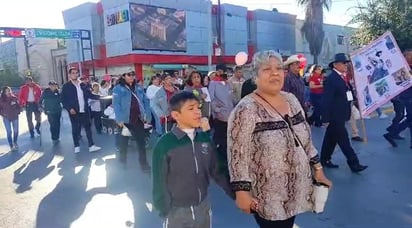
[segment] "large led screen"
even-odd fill
[[[130,15],[132,46],[132,50],[149,50],[172,51],[186,51],[186,18],[185,11],[181,10],[166,8],[137,4],[130,4]]]

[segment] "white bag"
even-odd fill
[[[329,189],[327,186],[316,184],[314,184],[313,189],[312,200],[314,203],[313,207],[313,211],[316,213],[321,213],[325,210],[324,209],[328,196]]]
[[[351,114],[353,119],[358,120],[361,118],[360,111],[353,105],[352,104],[351,110]]]
[[[132,136],[132,135],[129,129],[125,126],[123,126],[121,133],[122,137],[123,136],[129,137]]]

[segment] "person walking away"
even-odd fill
[[[151,171],[147,161],[146,155],[145,138],[146,134],[144,126],[145,123],[150,123],[151,114],[150,109],[149,101],[146,96],[143,88],[138,84],[134,74],[130,73],[125,73],[119,80],[117,85],[113,91],[113,105],[115,113],[115,118],[118,125],[121,130],[119,145],[120,145],[119,158],[120,163],[126,168],[127,160],[127,150],[129,137],[133,137],[136,142],[139,154],[139,161],[142,171],[146,172]],[[123,133],[126,129],[130,132],[131,136]]]
[[[18,145],[17,143],[19,131],[19,119],[18,117],[21,111],[21,108],[19,104],[18,99],[12,92],[10,87],[6,86],[1,89],[0,102],[0,114],[2,117],[4,126],[5,126],[7,138],[11,151],[18,151]]]
[[[305,91],[305,84],[303,79],[300,74],[300,60],[298,56],[299,55],[292,55],[285,61],[284,66],[288,68],[288,74],[286,75],[284,85],[282,90],[291,93],[296,96],[306,113],[305,101],[304,97]]]
[[[368,166],[361,165],[358,158],[351,145],[347,131],[344,124],[350,119],[351,113],[351,107],[354,97],[352,86],[346,76],[346,73],[348,69],[347,63],[350,61],[346,54],[342,53],[337,53],[332,61],[329,65],[332,71],[327,78],[327,82],[324,86],[324,92],[322,102],[322,121],[328,124],[323,140],[321,152],[321,162],[324,167],[331,168],[338,168],[339,166],[332,163],[331,157],[337,143],[347,159],[347,163],[352,171],[357,173],[365,170]]]
[[[173,83],[174,79],[174,75],[170,75],[166,73],[162,75],[163,86],[157,92],[154,97],[152,101],[152,107],[157,119],[158,117],[162,126],[162,134],[169,131],[172,127],[175,121],[171,118],[170,114],[169,103],[170,98],[180,90],[174,86]]]
[[[213,139],[217,146],[217,150],[219,155],[223,160],[223,164],[227,167],[227,133],[228,119],[230,114],[234,107],[232,96],[232,89],[230,85],[227,81],[226,66],[223,64],[218,64],[216,67],[216,75],[210,83],[209,86],[209,90],[211,101],[211,107],[213,119],[214,132]]]
[[[232,90],[233,101],[235,105],[240,101],[241,97],[242,86],[245,81],[244,77],[243,76],[242,67],[240,66],[236,66],[234,69],[234,76],[233,76],[228,79],[228,82],[231,86]]]
[[[79,142],[80,134],[82,127],[85,129],[87,138],[88,140],[89,152],[95,152],[102,149],[94,144],[91,129],[91,125],[90,112],[88,106],[88,99],[99,99],[101,96],[92,94],[89,88],[86,84],[82,83],[78,80],[78,70],[75,68],[70,68],[68,72],[70,80],[63,85],[62,89],[62,93],[61,100],[64,108],[68,111],[72,127],[72,136],[74,144],[74,153],[76,154],[80,152],[80,146]]]
[[[153,177],[153,201],[154,207],[164,219],[164,227],[171,228],[191,227],[204,228],[208,228],[212,226],[211,217],[211,209],[210,202],[207,197],[209,184],[211,178],[233,199],[234,195],[229,184],[229,180],[228,176],[224,174],[220,168],[215,147],[209,136],[210,127],[207,118],[201,118],[201,113],[197,97],[191,92],[183,91],[173,96],[170,100],[171,115],[176,120],[177,124],[170,132],[161,137],[154,149],[152,169]]]
[[[91,111],[91,119],[93,119],[95,127],[97,134],[101,134],[102,132],[102,126],[101,119],[102,115],[101,104],[100,99],[90,99],[88,100]],[[98,83],[92,83],[92,94],[95,95],[101,95],[100,91],[100,87]]]
[[[20,106],[25,108],[28,125],[31,138],[34,138],[34,128],[36,131],[40,136],[41,118],[40,106],[39,104],[42,92],[40,86],[34,82],[32,77],[26,77],[25,83],[20,89],[19,98],[19,102]],[[32,119],[34,113],[36,124],[34,127]]]
[[[316,127],[320,127],[322,126],[321,117],[321,103],[323,91],[323,84],[322,67],[319,65],[313,65],[310,71],[309,72],[309,80],[310,96],[310,100],[314,110],[312,115],[309,119],[310,121],[308,122],[313,122]]]
[[[61,104],[61,94],[59,93],[58,86],[57,82],[53,80],[48,83],[49,87],[45,89],[40,100],[40,104],[42,105],[44,112],[47,116],[50,127],[50,131],[52,140],[55,145],[59,142],[60,134],[60,122],[62,109]]]

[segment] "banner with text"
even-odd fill
[[[359,107],[362,117],[366,117],[375,110],[411,86],[411,80],[410,69],[391,32],[387,32],[365,47],[357,51],[351,55],[351,59],[354,70],[354,76],[357,95],[359,103]]]
[[[180,10],[130,3],[130,14],[132,46],[132,50],[148,50],[171,51],[186,51],[186,14],[184,10]]]

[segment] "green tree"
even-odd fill
[[[16,68],[8,65],[5,65],[0,71],[0,87],[7,86],[14,87],[18,87],[22,85],[24,81],[22,77],[19,74]]]
[[[354,16],[350,22],[352,24],[357,25],[358,28],[351,38],[351,44],[362,46],[368,44],[372,41],[380,36],[387,31],[391,31],[395,38],[401,50],[412,48],[412,0],[367,0],[364,4],[360,4],[356,7]]]
[[[309,44],[310,53],[312,54],[314,59],[314,63],[317,64],[318,62],[318,57],[322,50],[322,46],[325,34],[323,28],[323,9],[329,10],[331,6],[331,0],[297,0],[298,5],[304,6],[306,11],[305,15],[305,19],[303,25],[301,29],[302,34]]]

